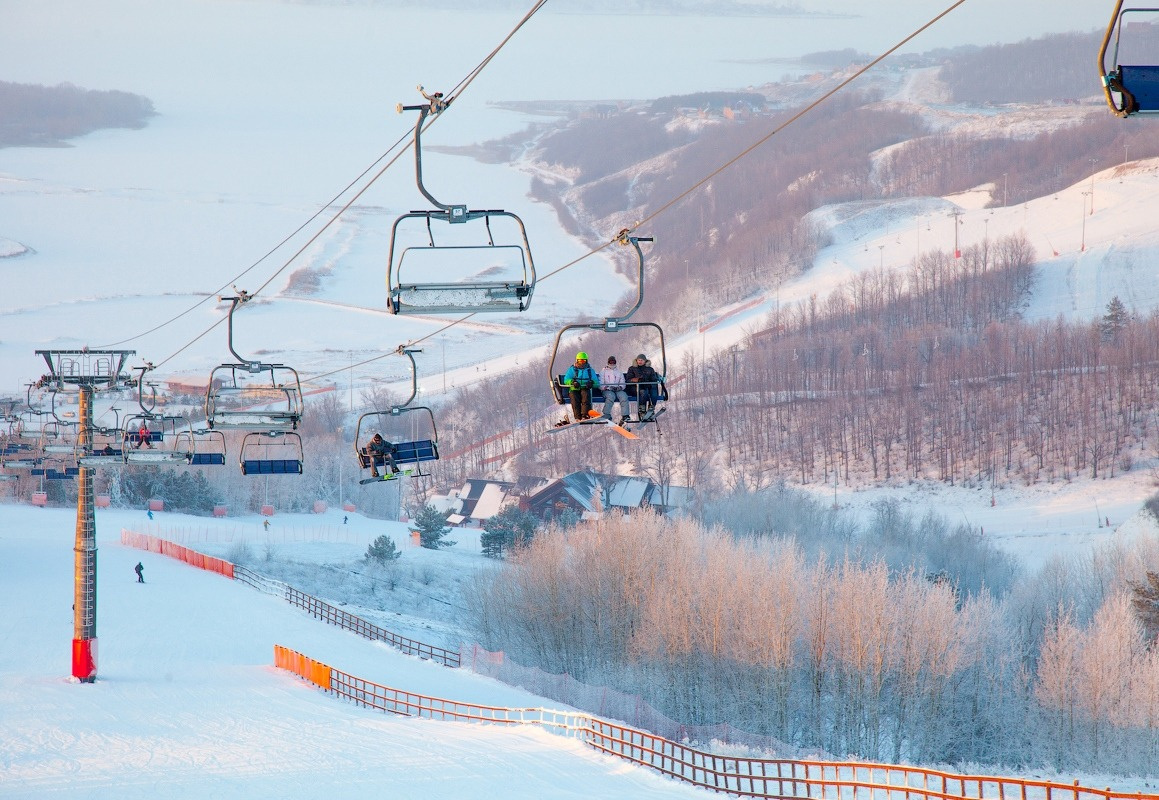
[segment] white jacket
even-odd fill
[[[615,367],[605,366],[600,375],[600,385],[602,389],[624,390],[626,385],[626,381],[624,373]]]

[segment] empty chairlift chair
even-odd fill
[[[414,135],[416,180],[420,193],[437,208],[409,212],[399,217],[392,227],[388,261],[389,310],[396,314],[426,314],[524,311],[528,308],[534,288],[535,270],[524,224],[517,215],[500,209],[472,210],[465,205],[449,205],[436,200],[423,184],[422,169],[421,135],[424,124],[450,104],[438,94],[424,95],[428,102],[417,106],[399,106],[398,111],[411,110],[420,112]]]

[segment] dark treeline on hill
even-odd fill
[[[52,86],[21,84],[0,81],[0,146],[50,146],[104,128],[142,128],[155,113],[152,102],[148,98],[126,92],[88,90],[69,84]]]
[[[1059,34],[1022,42],[953,51],[940,71],[940,77],[949,89],[951,102],[982,104],[1032,103],[1072,100],[1101,94],[1102,88],[1095,64],[1103,32]]]
[[[764,108],[767,99],[762,95],[754,92],[700,92],[691,94],[663,97],[652,102],[649,110],[653,113],[669,113],[685,108],[721,110],[726,107],[744,106],[757,109]]]
[[[1127,153],[1132,160],[1159,156],[1159,140],[1146,129],[1123,125],[1123,121],[1104,113],[1099,113],[1074,126],[1044,133],[1029,139],[1002,137],[979,138],[950,133],[940,133],[914,139],[897,148],[882,159],[875,177],[884,196],[895,197],[920,196],[940,196],[970,189],[988,182],[995,185],[991,206],[1011,205],[1048,194],[1078,182],[1093,172],[1122,163]]]

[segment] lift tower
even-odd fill
[[[96,552],[93,480],[93,467],[85,466],[82,459],[79,469],[76,529],[74,552],[74,630],[72,646],[72,676],[80,682],[93,683],[96,678],[97,645],[96,634]],[[85,455],[90,450],[93,424],[92,399],[95,391],[128,388],[133,381],[123,374],[126,360],[136,351],[92,350],[85,348],[80,350],[36,350],[36,354],[42,356],[48,366],[48,371],[37,384],[78,393],[78,437],[76,448],[78,455]]]

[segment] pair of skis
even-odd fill
[[[639,439],[638,435],[625,427],[630,424],[644,424],[656,421],[657,417],[664,413],[667,407],[652,410],[643,416],[640,420],[627,422],[622,424],[614,424],[611,419],[605,417],[593,410],[589,412],[591,418],[563,425],[558,425],[547,430],[548,433],[556,433],[576,425],[605,425],[610,427],[618,434],[628,439]]]

